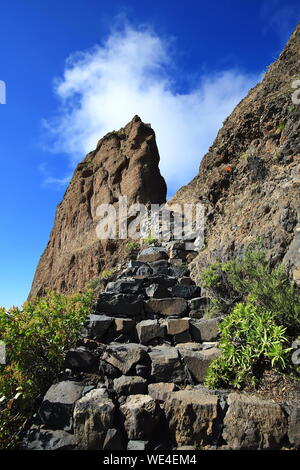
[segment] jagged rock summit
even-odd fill
[[[101,241],[97,238],[96,229],[97,220],[96,211],[98,205],[103,203],[118,204],[118,196],[127,196],[129,204],[138,203],[164,203],[166,199],[166,184],[159,170],[159,156],[154,132],[150,125],[143,123],[139,117],[135,116],[130,123],[118,131],[110,132],[99,141],[95,150],[89,153],[77,167],[62,201],[57,208],[54,226],[47,246],[39,262],[34,278],[30,294],[30,298],[43,293],[46,289],[57,290],[63,292],[75,291],[84,287],[87,281],[99,277],[100,273],[107,264],[112,265],[114,261],[122,259],[122,242],[106,241]]]
[[[238,253],[247,245],[259,238],[262,242],[264,248],[275,262],[282,260],[289,264],[294,280],[300,284],[300,105],[292,102],[292,96],[296,91],[291,84],[300,77],[300,25],[298,25],[290,40],[276,62],[269,67],[261,83],[254,87],[238,105],[224,123],[208,153],[202,159],[198,175],[186,186],[180,189],[169,202],[177,203],[200,202],[204,204],[206,212],[205,248],[193,262],[192,274],[196,277],[207,264],[217,258],[223,260]]]

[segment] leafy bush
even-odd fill
[[[290,280],[286,269],[283,264],[279,264],[272,269],[270,262],[262,250],[255,250],[247,249],[243,256],[235,258],[223,264],[218,262],[209,266],[202,276],[202,284],[209,292],[215,303],[215,307],[219,308],[219,313],[227,314],[231,312],[235,304],[242,301],[249,302],[273,313],[276,323],[287,328],[287,334],[292,337],[298,336],[300,329],[300,295],[299,290]]]
[[[21,426],[31,414],[37,397],[45,391],[59,374],[64,360],[64,351],[74,346],[78,338],[84,322],[91,309],[92,301],[92,291],[87,291],[83,293],[66,296],[56,293],[49,293],[43,298],[37,298],[30,302],[26,302],[21,309],[14,307],[8,311],[2,308],[0,310],[0,337],[6,345],[6,365],[0,366],[0,448],[10,448],[16,445],[15,439]]]
[[[213,388],[233,386],[235,388],[239,388],[244,385],[248,384],[255,385],[260,374],[266,367],[277,367],[282,370],[286,367],[287,363],[289,349],[285,332],[285,328],[276,324],[272,313],[260,307],[250,304],[246,305],[239,302],[235,307],[232,313],[224,319],[220,326],[221,339],[220,340],[220,347],[222,354],[210,364],[206,377],[205,383],[208,387]]]

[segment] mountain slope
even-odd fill
[[[214,142],[201,162],[198,175],[186,186],[180,189],[169,202],[202,202],[206,209],[206,246],[194,261],[193,270],[196,277],[208,261],[218,258],[225,259],[239,252],[243,247],[259,238],[274,262],[284,259],[289,265],[295,280],[300,283],[300,264],[299,260],[300,240],[300,232],[296,230],[300,224],[300,106],[293,103],[292,95],[295,90],[292,86],[293,81],[300,78],[300,26],[299,24],[277,61],[270,66],[261,83],[252,89],[225,121]]]

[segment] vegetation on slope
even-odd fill
[[[212,362],[207,373],[206,384],[211,388],[232,386],[238,388],[248,384],[255,385],[263,370],[273,367],[281,371],[296,374],[297,370],[291,361],[290,347],[293,340],[300,334],[300,295],[299,290],[289,278],[285,265],[280,264],[272,268],[271,264],[262,250],[249,248],[242,256],[233,259],[223,264],[219,262],[209,266],[203,274],[202,283],[209,291],[212,298],[212,308],[215,313],[227,315],[221,324],[220,329],[221,336],[220,343],[222,355]]]
[[[44,298],[37,298],[30,302],[26,302],[21,309],[14,307],[7,311],[3,308],[0,309],[0,337],[6,346],[6,365],[0,365],[0,448],[5,449],[16,447],[19,432],[22,427],[35,408],[35,404],[60,373],[64,359],[64,351],[74,346],[78,338],[84,322],[91,309],[92,303],[92,291],[88,290],[83,293],[66,296],[56,293],[48,293]]]

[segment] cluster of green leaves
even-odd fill
[[[248,249],[241,257],[237,257],[223,264],[218,262],[209,266],[202,276],[202,285],[209,290],[211,296],[214,300],[214,308],[218,307],[219,314],[227,314],[231,312],[235,304],[242,301],[251,303],[273,313],[275,320],[279,324],[287,328],[287,334],[292,337],[296,337],[300,332],[300,294],[299,290],[289,278],[286,267],[281,263],[272,268],[270,262],[263,251],[258,249],[254,250]]]
[[[127,243],[125,248],[128,253],[131,253],[135,251],[139,250],[140,246],[141,245],[137,242],[135,241],[131,241]]]
[[[149,234],[148,236],[143,239],[143,244],[146,245],[150,245],[154,244],[158,242],[158,240]]]
[[[280,122],[277,128],[276,129],[276,134],[281,134],[284,129],[285,129],[286,123],[287,122]]]
[[[285,328],[276,324],[272,313],[253,305],[239,303],[235,307],[232,313],[224,319],[220,326],[221,339],[219,345],[222,352],[220,356],[211,363],[206,376],[205,383],[208,387],[213,388],[233,386],[235,388],[239,388],[244,385],[256,385],[258,379],[261,372],[267,368],[272,367],[277,367],[281,370],[286,369],[289,359],[289,351]]]
[[[113,278],[117,271],[117,268],[111,267],[113,268],[108,268],[103,270],[100,275],[100,279],[105,281],[110,279]]]
[[[209,366],[206,382],[209,387],[226,386],[240,387],[251,381],[255,383],[260,372],[269,367],[276,367],[291,373],[291,358],[287,364],[288,344],[292,345],[292,340],[298,336],[300,331],[300,291],[289,278],[286,268],[282,263],[272,267],[270,262],[262,250],[249,248],[244,254],[225,263],[218,262],[209,266],[202,276],[202,284],[209,292],[212,299],[210,310],[206,313],[206,317],[220,315],[226,316],[220,327],[220,347],[223,354]]]
[[[75,345],[85,320],[92,307],[92,291],[87,290],[83,293],[75,294],[66,296],[58,293],[49,293],[44,297],[25,303],[22,308],[13,307],[8,312],[4,308],[0,308],[0,337],[6,345],[6,364],[0,366],[0,448],[12,448],[15,444],[15,437],[18,433],[19,428],[32,412],[36,398],[44,392],[59,374],[64,360],[64,352]]]

